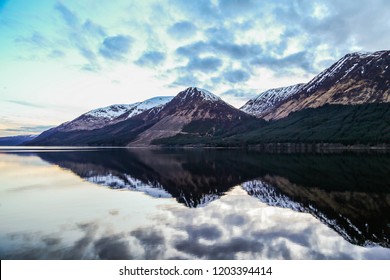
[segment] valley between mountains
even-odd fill
[[[305,84],[292,85],[287,87],[267,90],[249,101],[238,110],[207,90],[194,87],[190,87],[180,92],[176,96],[156,97],[139,103],[115,105],[90,111],[70,121],[48,130],[33,139],[28,139],[22,145],[59,146],[147,146],[153,145],[166,146],[204,146],[227,147],[276,144],[298,144],[347,145],[384,146],[390,144],[390,51],[380,51],[371,53],[352,53],[346,55]]]

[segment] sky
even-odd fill
[[[35,134],[74,118],[90,110],[114,104],[129,104],[157,96],[173,96],[191,85],[209,90],[237,108],[264,90],[306,82],[347,53],[358,51],[376,51],[390,48],[390,0],[350,0],[338,1],[304,0],[298,1],[276,0],[201,0],[193,1],[177,0],[157,1],[147,0],[143,1],[49,0],[32,1],[22,0],[0,0],[0,136]]]

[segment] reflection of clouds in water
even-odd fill
[[[308,214],[298,213],[291,210],[271,207],[267,207],[254,198],[250,197],[240,188],[235,188],[227,195],[203,208],[191,209],[180,206],[176,207],[168,206],[159,208],[158,212],[153,219],[152,225],[124,231],[105,224],[96,222],[81,224],[69,229],[65,232],[67,239],[71,236],[71,240],[62,239],[64,232],[51,236],[40,236],[36,234],[31,236],[12,236],[20,239],[24,251],[16,251],[2,256],[2,258],[8,258],[87,259],[192,259],[196,258],[205,259],[313,259],[390,258],[390,250],[383,248],[363,248],[350,244],[340,236]]]

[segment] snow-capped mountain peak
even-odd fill
[[[245,112],[254,116],[261,117],[266,114],[274,108],[279,104],[295,94],[303,87],[303,84],[297,84],[292,86],[270,89],[261,93],[257,96],[249,101],[244,105],[240,109]]]
[[[390,79],[390,51],[378,51],[373,53],[365,52],[356,52],[347,54],[328,68],[323,71],[302,87],[297,94],[283,102],[275,106],[273,110],[262,116],[265,120],[276,119],[280,119],[286,117],[292,112],[300,111],[306,108],[317,108],[327,104],[354,105],[369,103],[390,103],[390,91],[389,87]]]
[[[177,95],[178,98],[185,99],[191,99],[200,98],[204,100],[213,102],[220,101],[221,101],[221,98],[204,89],[203,89],[196,87],[190,87],[185,90],[181,92]]]
[[[303,88],[309,95],[320,87],[328,84],[332,85],[340,81],[349,76],[354,76],[359,73],[359,76],[363,76],[372,65],[375,68],[380,68],[378,64],[388,65],[389,54],[390,55],[389,51],[380,51],[376,52],[358,52],[350,53],[346,55],[327,69],[326,69],[318,75],[312,80],[308,83]]]

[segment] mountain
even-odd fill
[[[254,98],[250,100],[239,109],[243,111],[260,118],[272,112],[275,108],[281,104],[287,99],[296,94],[302,88],[304,84],[297,84],[291,86],[272,89],[263,92]]]
[[[142,102],[138,102],[133,104],[118,104],[92,110],[84,114],[69,122],[67,122],[54,129],[65,132],[74,131],[88,130],[92,130],[104,127],[108,125],[111,125],[127,119],[139,114],[154,107],[161,106],[169,102],[173,97],[166,96],[164,97],[157,97],[146,100]]]
[[[218,97],[206,90],[194,87],[190,87],[185,90],[177,94],[161,111],[148,121],[155,123],[150,128],[140,134],[137,138],[131,145],[145,145],[155,142],[159,139],[175,136],[181,136],[185,138],[209,137],[217,134],[221,129],[225,130],[231,127],[235,124],[253,118],[228,104]],[[137,117],[142,117],[142,114]]]
[[[251,124],[259,121],[254,117],[249,115],[231,106],[215,95],[205,90],[194,87],[191,87],[179,93],[171,100],[163,106],[157,106],[131,117],[125,113],[117,117],[105,124],[105,126],[91,130],[65,130],[60,127],[48,130],[32,141],[28,144],[35,145],[95,145],[124,146],[128,145],[137,146],[142,146],[149,145],[163,138],[168,139],[171,137],[176,137],[189,138],[191,142],[197,141],[205,137],[209,138],[226,133],[234,133],[242,127],[247,127],[243,123]],[[107,116],[103,113],[94,115],[102,115]]]
[[[0,138],[0,146],[15,146],[20,145],[26,142],[33,140],[38,135],[21,135],[17,136],[1,137]]]
[[[299,91],[275,106],[273,110],[261,116],[267,120],[280,119],[286,117],[292,112],[299,111],[306,108],[317,108],[327,104],[354,105],[372,103],[390,103],[390,51],[379,51],[371,53],[363,53],[359,52],[348,54],[315,77],[308,83],[301,87]]]
[[[332,146],[338,148],[342,148],[342,146],[357,145],[376,146],[390,143],[390,103],[367,103],[369,104],[351,105],[325,105],[318,108],[306,108],[300,111],[290,113],[288,117],[264,123],[251,130],[243,132],[224,139],[220,139],[217,145],[230,146],[237,146],[241,143],[248,145],[261,145],[260,149],[267,148],[263,146],[272,143],[276,145],[269,146],[271,152],[275,148],[281,149],[285,147],[294,149],[298,152],[309,148],[309,151],[314,151],[318,148],[312,144],[320,144],[325,150],[327,146],[321,144],[335,144]],[[301,144],[305,144],[305,146],[300,147]],[[336,143],[339,147],[334,146]]]
[[[345,56],[305,85],[300,84],[289,87],[270,90],[262,93],[242,107],[242,110],[236,109],[206,90],[195,87],[190,87],[178,93],[175,97],[148,103],[133,104],[131,108],[127,107],[111,107],[95,110],[81,116],[73,121],[44,132],[27,144],[34,145],[144,146],[153,145],[178,146],[188,145],[193,146],[201,145],[210,146],[242,146],[272,143],[318,144],[325,143],[348,145],[362,144],[375,146],[390,143],[390,51],[380,51],[373,53],[353,53]],[[165,105],[151,106],[166,102]]]
[[[100,145],[123,146],[135,138],[139,133],[136,128],[140,127],[140,130],[146,130],[142,125],[146,122],[141,118],[149,117],[149,118],[161,110],[167,102],[168,102],[174,97],[155,97],[155,98],[129,105],[115,105],[90,111],[84,114],[72,121],[63,124],[57,127],[45,131],[33,140],[27,143],[29,145],[46,145],[50,146],[57,145],[61,146],[66,145],[73,145],[77,146],[84,145]],[[143,112],[148,112],[141,117],[136,119],[133,119],[139,115],[142,115]]]

